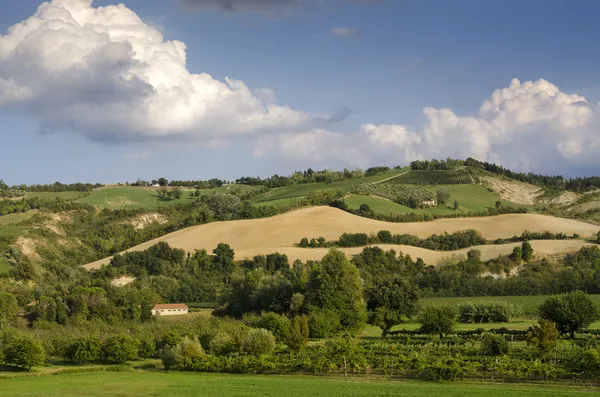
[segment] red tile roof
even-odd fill
[[[184,304],[180,303],[176,304],[157,304],[152,308],[153,310],[168,309],[188,309],[188,306]]]

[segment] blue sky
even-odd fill
[[[245,82],[250,91],[264,87],[273,90],[277,104],[312,115],[334,115],[346,107],[352,111],[340,122],[306,122],[274,127],[274,132],[258,125],[237,134],[229,133],[228,118],[218,119],[218,132],[211,133],[204,119],[194,119],[191,126],[182,127],[175,121],[155,128],[156,121],[148,121],[141,132],[113,113],[100,110],[105,125],[78,119],[71,106],[48,105],[54,95],[78,91],[75,84],[55,80],[39,65],[25,73],[15,71],[15,65],[28,60],[16,52],[0,57],[0,78],[26,86],[31,79],[39,83],[27,105],[15,100],[0,82],[0,177],[10,184],[86,181],[112,182],[165,177],[172,179],[234,178],[243,175],[285,174],[299,168],[345,167],[402,164],[419,157],[474,156],[516,168],[571,175],[590,174],[600,163],[597,102],[600,98],[598,36],[600,28],[596,21],[600,6],[596,1],[400,0],[372,2],[343,0],[305,1],[306,5],[287,6],[295,1],[262,1],[272,7],[255,10],[220,11],[217,0],[198,1],[203,7],[190,7],[177,0],[125,0],[124,5],[138,15],[148,26],[158,28],[166,40],[179,40],[187,46],[187,69],[191,74],[207,73],[219,82],[228,77]],[[32,16],[41,2],[30,0],[0,0],[0,31],[5,41],[16,40],[6,29]],[[506,94],[509,99],[497,105],[498,110],[518,108],[503,115],[479,115],[479,108],[496,90],[509,87],[514,77],[524,84]],[[422,112],[427,106],[436,109],[449,108],[460,119],[455,123],[437,114],[427,118]],[[463,127],[470,116],[476,118],[481,132]],[[564,97],[573,93],[586,98],[585,106],[578,99],[565,104]],[[51,134],[38,131],[50,118],[55,125]],[[576,126],[560,121],[562,113],[577,118]],[[115,5],[116,1],[94,1],[92,7]],[[333,33],[337,27],[353,33],[342,37]],[[58,6],[83,0],[55,0]],[[147,139],[146,130],[150,130],[161,139]],[[36,94],[51,86],[55,94]],[[45,48],[28,43],[34,52]],[[527,107],[527,116],[514,112]],[[507,123],[496,131],[497,120]],[[542,78],[551,86],[535,83]],[[530,117],[536,122],[517,123]],[[171,129],[179,131],[173,139]],[[62,115],[55,119],[49,113]]]

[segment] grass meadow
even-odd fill
[[[452,396],[471,397],[569,397],[598,395],[600,389],[591,387],[554,385],[524,385],[484,383],[400,381],[396,380],[357,378],[342,378],[299,376],[204,374],[154,372],[96,372],[47,376],[17,377],[0,380],[0,396],[23,397],[69,397],[82,396],[99,397],[128,396],[132,397],[145,396],[189,397],[194,396],[227,397],[239,396],[302,397],[357,396],[448,397]]]
[[[29,192],[25,193],[25,198],[29,198],[52,199],[59,198],[67,200],[72,200],[87,196],[87,192],[71,191],[67,191],[65,192]]]
[[[5,274],[9,272],[10,270],[10,265],[8,261],[5,257],[0,256],[0,274]]]
[[[136,187],[114,187],[95,190],[88,196],[78,200],[77,202],[104,208],[119,209],[145,208],[150,209],[157,209],[159,206],[193,202],[197,198],[189,196],[189,191],[185,191],[179,200],[160,197],[156,191],[152,189]]]

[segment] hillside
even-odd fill
[[[238,255],[238,259],[277,251],[289,253],[291,257],[304,258],[300,255],[309,255],[312,260],[323,252],[301,254],[302,250],[293,246],[304,237],[324,237],[328,240],[334,240],[344,233],[376,233],[381,230],[389,230],[393,233],[409,233],[425,238],[433,234],[449,233],[469,229],[475,229],[488,239],[504,238],[519,235],[526,230],[532,232],[575,233],[588,237],[596,234],[600,228],[589,224],[572,220],[536,214],[513,214],[490,217],[450,219],[442,219],[430,222],[408,223],[390,223],[359,217],[331,207],[310,207],[263,219],[217,222],[184,229],[134,247],[132,251],[144,250],[160,241],[166,241],[169,245],[192,252],[197,249],[213,250],[219,242],[229,243]],[[558,252],[548,247],[556,243],[567,251],[576,250],[582,246],[579,241],[546,241],[543,246],[551,253]],[[108,258],[86,266],[92,268],[109,262]],[[431,256],[435,263],[440,256],[435,252],[435,258]],[[501,252],[493,251],[493,256]],[[413,251],[418,256],[418,251]],[[448,256],[447,252],[442,256]]]

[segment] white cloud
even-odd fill
[[[566,165],[585,166],[600,165],[600,108],[589,104],[583,96],[563,93],[554,85],[545,80],[521,82],[514,79],[508,87],[496,90],[488,100],[484,101],[477,114],[472,116],[459,116],[449,109],[424,108],[425,121],[420,129],[415,130],[403,125],[382,125],[370,124],[362,125],[356,133],[348,134],[320,131],[306,134],[310,143],[310,154],[298,149],[299,144],[297,136],[286,138],[295,144],[290,145],[285,140],[272,148],[285,158],[292,157],[295,162],[300,162],[300,156],[306,155],[305,165],[310,165],[313,161],[321,159],[350,166],[363,166],[367,164],[382,164],[395,165],[409,162],[416,159],[453,157],[464,158],[471,156],[483,160],[498,162],[509,167],[536,171],[557,170]]]
[[[186,69],[186,45],[179,41],[165,41],[160,31],[145,22],[124,5],[93,8],[92,0],[55,0],[42,4],[32,17],[10,28],[7,35],[0,35],[0,107],[11,107],[35,117],[44,131],[69,130],[82,134],[89,139],[106,142],[172,138],[211,140],[243,135],[304,130],[312,125],[315,120],[325,120],[326,116],[315,116],[275,104],[274,94],[269,90],[252,91],[241,81],[228,78],[220,82],[206,73],[194,74]]]
[[[357,28],[345,27],[337,27],[332,29],[332,33],[337,36],[344,37],[360,37],[362,34],[361,30]]]

